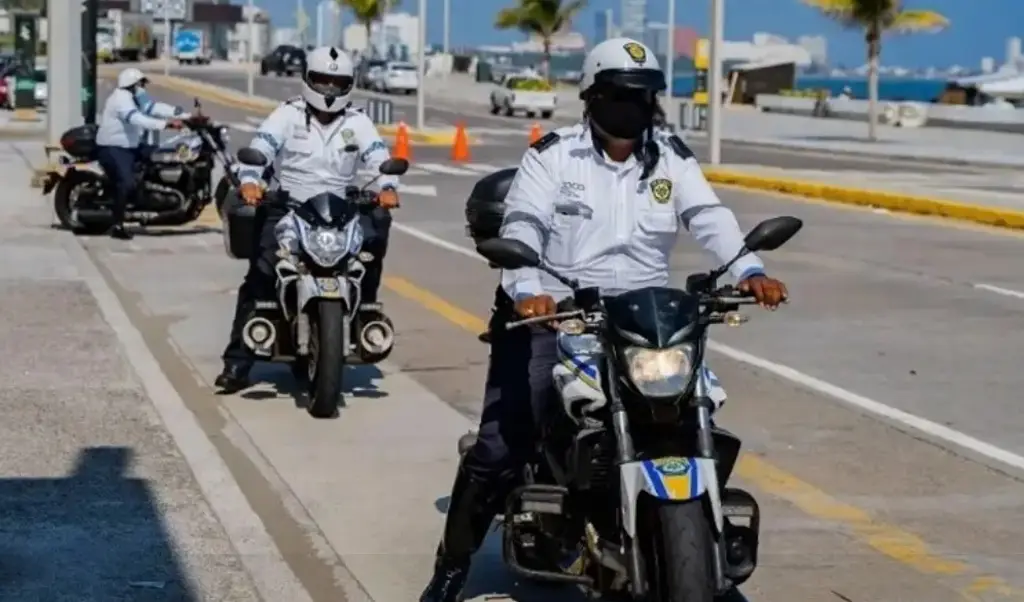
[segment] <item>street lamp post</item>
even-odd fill
[[[443,0],[443,39],[442,43],[443,53],[447,55],[450,49],[450,18],[451,0]]]
[[[416,127],[418,131],[424,129],[425,113],[425,74],[426,28],[427,0],[419,0],[418,21],[418,78],[419,84],[417,92],[416,115]]]
[[[254,0],[249,0],[248,5],[248,9],[249,13],[248,18],[248,28],[249,38],[247,46],[247,92],[249,96],[254,96],[254,46],[256,38],[255,15],[255,5]]]
[[[169,14],[169,8],[165,1],[162,6],[163,14],[164,36],[164,76],[169,75],[170,71],[171,51],[171,28]]]
[[[722,52],[723,48],[725,0],[712,0],[711,33],[709,57],[708,90],[708,110],[707,123],[709,147],[709,164],[716,165],[721,162],[722,86]]]
[[[677,112],[674,108],[674,57],[675,53],[674,36],[676,13],[675,0],[669,0],[668,5],[668,32],[666,66],[666,74],[667,84],[665,113],[667,122],[671,122],[678,118]]]

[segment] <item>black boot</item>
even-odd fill
[[[116,224],[109,229],[109,236],[114,239],[121,240],[132,240],[135,235],[127,229],[124,224]]]
[[[251,367],[248,363],[236,362],[226,363],[222,372],[217,377],[214,384],[220,390],[219,393],[226,394],[232,394],[249,387],[250,383],[248,376]]]
[[[499,486],[474,480],[461,465],[453,488],[447,516],[443,540],[438,549],[433,576],[421,596],[420,602],[460,602],[463,598],[463,590],[469,574],[471,556],[481,546],[496,513]]]

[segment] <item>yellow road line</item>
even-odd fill
[[[766,493],[786,501],[809,516],[842,526],[858,540],[885,556],[923,574],[944,577],[954,577],[968,580],[958,593],[965,601],[1004,600],[1024,601],[1024,590],[1013,588],[1007,582],[960,561],[941,556],[919,537],[894,525],[876,520],[866,511],[845,503],[752,453],[743,453],[737,465],[736,474]],[[385,287],[398,295],[427,309],[468,332],[476,334],[487,328],[487,321],[429,291],[401,278],[391,276],[383,278]]]
[[[764,176],[733,171],[726,168],[709,167],[705,169],[706,179],[715,184],[732,185],[748,189],[772,191],[824,200],[828,202],[882,208],[897,212],[962,220],[995,227],[1017,230],[1024,229],[1024,211],[1001,207],[975,205],[960,201],[927,197],[898,192],[861,189],[835,185],[820,181],[808,181],[776,176]]]

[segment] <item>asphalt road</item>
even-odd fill
[[[804,218],[806,228],[790,245],[765,257],[769,270],[788,283],[794,300],[777,313],[750,312],[750,324],[714,333],[718,345],[710,361],[731,397],[718,419],[742,437],[749,452],[737,476],[761,501],[764,514],[761,568],[743,592],[752,600],[1024,600],[1020,541],[1024,534],[1024,463],[1011,467],[1024,453],[1024,419],[1018,410],[1024,345],[1017,333],[1024,317],[1024,276],[1019,268],[1024,239],[1016,235],[721,188],[720,193],[745,228],[770,215],[789,214]],[[399,328],[398,348],[382,375],[371,368],[352,372],[354,391],[340,421],[318,424],[296,407],[287,371],[267,367],[258,372],[269,384],[238,396],[216,398],[210,392],[243,265],[223,257],[219,234],[198,227],[185,236],[141,236],[128,245],[97,238],[82,241],[191,412],[199,419],[292,570],[316,600],[353,593],[352,579],[375,601],[413,600],[429,569],[454,464],[454,442],[477,415],[486,350],[474,337],[488,311],[496,274],[468,255],[461,211],[477,172],[448,162],[446,149],[414,149],[414,165],[449,165],[449,173],[421,169],[409,177],[388,258],[385,304]],[[471,597],[503,592],[518,600],[566,599],[565,592],[541,593],[511,582],[489,547],[471,587]],[[675,256],[675,282],[708,263],[687,239]],[[475,164],[513,164],[522,148],[475,147]],[[210,104],[207,111],[218,121],[246,120],[238,110]]]
[[[948,165],[918,161],[896,161],[878,157],[863,157],[767,147],[757,147],[725,141],[722,146],[723,163],[749,164],[791,168],[891,172],[904,171],[911,165],[915,171],[943,173],[967,173],[975,170],[969,167]],[[491,116],[484,105],[470,103],[455,105],[428,98],[424,122],[429,126],[450,126],[462,120],[470,132],[507,129],[510,134],[498,136],[496,143],[515,143],[525,138],[532,121],[522,117]],[[269,76],[256,76],[253,90],[259,96],[283,100],[300,94],[300,84],[297,78]],[[247,91],[247,80],[245,74],[225,72],[203,72],[195,70],[180,73],[181,76],[241,91]],[[415,121],[415,97],[390,96],[395,103],[395,120]],[[690,143],[700,159],[706,159],[706,141],[693,138]],[[578,116],[557,113],[551,124],[564,125],[573,123]],[[357,98],[380,95],[359,90],[356,94]]]

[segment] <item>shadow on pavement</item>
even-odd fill
[[[290,367],[280,363],[257,362],[250,375],[253,385],[266,384],[271,386],[271,390],[251,390],[239,394],[243,399],[260,401],[275,400],[282,396],[288,396],[294,400],[296,408],[306,409],[308,403],[307,398],[306,385],[298,381],[293,375]],[[369,398],[374,399],[387,397],[388,393],[379,389],[374,382],[383,379],[383,374],[376,366],[370,365],[344,366],[345,372],[343,382],[345,395],[357,398]]]
[[[73,475],[60,478],[22,478],[0,479],[0,600],[13,602],[200,602],[178,560],[174,544],[170,539],[148,484],[126,474],[133,453],[125,447],[94,447],[81,450]]]

